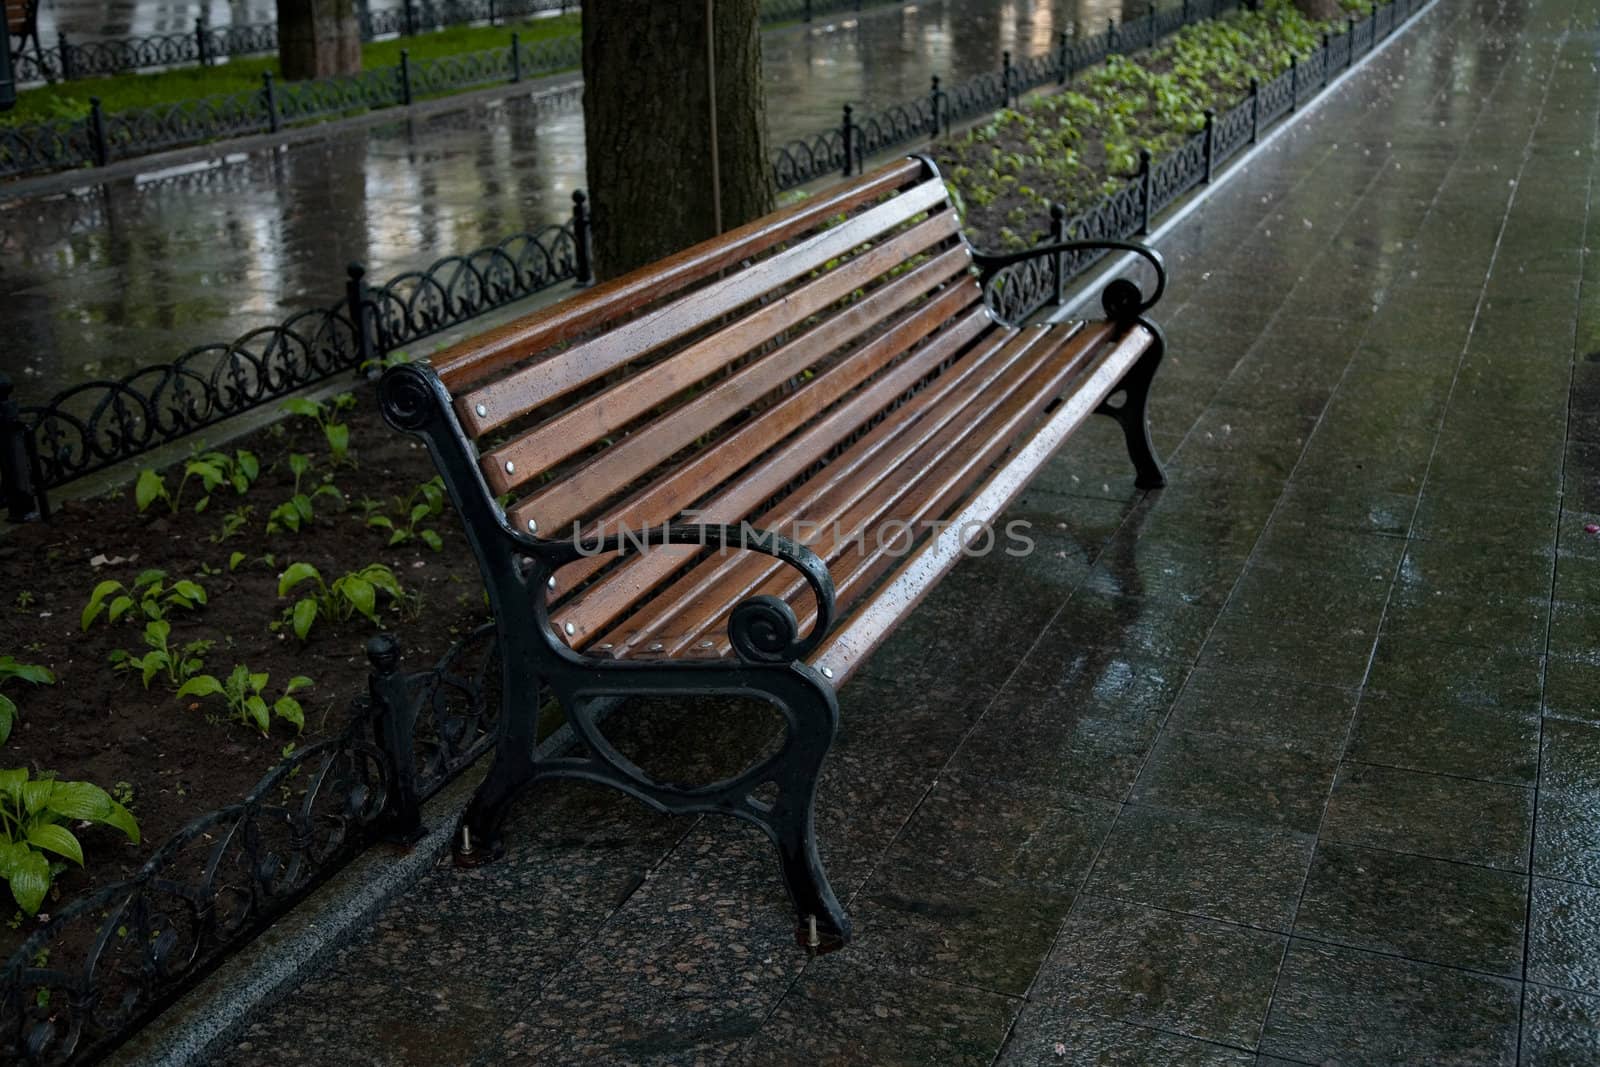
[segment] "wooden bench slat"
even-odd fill
[[[903,224],[918,215],[941,207],[952,212],[942,181],[931,180],[908,189],[887,202],[864,210],[845,222],[804,239],[751,267],[692,292],[561,352],[558,358],[541,360],[456,399],[457,415],[471,437],[478,437],[734,311]]]
[[[887,271],[958,235],[955,213],[945,211],[880,244],[724,328],[706,336],[652,366],[548,419],[511,443],[486,453],[481,462],[486,477],[497,493],[505,493],[620,428],[776,336],[876,280]],[[900,299],[876,300],[871,295],[785,343],[786,362],[801,361],[791,374],[816,363],[918,294],[899,289]],[[757,400],[761,389],[746,390],[734,410]],[[598,496],[606,491],[603,485],[585,484],[586,491]],[[964,245],[950,250],[970,264],[970,256]],[[699,423],[702,431],[723,421]],[[592,466],[589,475],[607,476]]]
[[[858,550],[857,530],[868,540],[865,564],[887,554],[895,542],[878,544],[880,533],[894,523],[941,518],[950,496],[972,482],[1017,435],[1019,421],[1031,420],[1093,348],[1093,334],[1075,344],[1055,345],[1045,329],[1032,330],[1027,354],[1001,378],[963,402],[946,401],[940,408],[941,422],[935,433],[921,434],[914,453],[898,455],[875,476],[846,483],[832,500],[821,499],[782,522],[785,526],[797,520],[819,523],[818,533],[807,545],[829,562],[838,604],[844,612],[867,590],[839,562]],[[673,613],[656,619],[653,634],[630,635],[630,649],[662,643],[661,655],[704,654],[702,646],[726,652],[725,622],[734,605],[752,595],[767,594],[790,600],[800,618],[815,618],[810,591],[795,588],[786,567],[767,557],[742,553],[712,586]]]
[[[1057,348],[1041,367],[1032,386],[1018,390],[980,426],[965,436],[962,445],[947,451],[941,459],[916,481],[915,492],[906,495],[872,519],[872,527],[881,530],[889,523],[909,523],[914,530],[931,520],[944,521],[991,467],[1015,446],[1029,424],[1038,421],[1052,396],[1058,396],[1071,380],[1085,371],[1094,353],[1096,337]],[[839,603],[855,606],[902,557],[868,545],[865,552],[855,539],[835,540],[831,534],[810,547],[827,558]],[[791,571],[768,565],[766,580],[750,592],[777,596],[790,602],[803,629],[808,629],[815,620],[815,601],[802,581],[797,584]],[[701,654],[722,656],[732,652],[725,635],[732,602],[687,635],[678,652],[710,639],[710,647]]]
[[[1042,332],[1031,330],[1012,335],[985,360],[965,359],[909,400],[818,475],[751,522],[757,527],[787,530],[796,521],[821,524],[850,521],[851,510],[876,495],[913,483],[929,455],[937,455],[953,435],[959,435],[993,398],[1024,378]],[[731,553],[710,559],[667,590],[655,593],[639,612],[606,638],[615,656],[679,636],[678,619],[713,615],[723,605],[743,598],[758,584],[772,559],[750,553]]]
[[[885,640],[941,577],[962,558],[961,524],[988,521],[1001,512],[1033,476],[1118,385],[1121,379],[1155,341],[1154,335],[1141,325],[1123,331],[1113,347],[1063,402],[1017,449],[1002,470],[981,487],[952,518],[955,524],[904,561],[864,605],[830,635],[811,658],[814,665],[825,670],[836,686],[842,686],[872,651]]]
[[[818,225],[821,221],[856,208],[927,176],[926,167],[916,159],[893,161],[861,179],[779,211],[655,263],[598,286],[583,295],[452,346],[431,358],[431,365],[452,393],[504,368],[659,299]]]
[[[812,464],[817,456],[845,439],[864,422],[980,336],[993,322],[981,307],[956,322],[887,373],[794,436],[756,468],[727,483],[697,508],[697,521],[709,523],[737,523]],[[574,644],[584,644],[601,628],[613,622],[682,565],[685,558],[665,549],[626,562],[558,607],[556,617],[562,628],[569,623],[574,626]],[[941,320],[939,305],[930,303],[919,316],[926,321],[907,323],[925,335]],[[599,560],[562,568],[557,581],[575,585],[584,575],[583,568],[599,566]],[[998,349],[1011,332],[991,329],[979,346]],[[887,335],[872,344],[890,350],[905,342],[902,338]],[[948,295],[955,304],[963,294],[958,289]],[[987,358],[983,352],[974,352],[967,359]],[[877,359],[863,350],[856,358]]]
[[[883,322],[940,286],[959,278],[970,260],[964,248],[949,249],[875,291],[854,307],[769,354],[610,447],[605,452],[523,499],[509,513],[515,527],[527,530],[530,519],[549,536],[558,536],[624,487],[713,428],[744,412],[752,402],[814,365],[819,344],[831,350],[859,333],[863,325]],[[673,493],[652,492],[653,503],[636,497],[629,507],[607,518],[611,526],[626,522],[633,528],[670,518],[713,487],[707,481],[685,478],[681,467],[667,473],[649,488],[673,486]],[[730,462],[744,460],[774,445],[786,429],[774,426],[771,432],[758,434],[747,424],[732,432],[739,439],[732,447],[719,440],[711,450],[725,452]],[[938,321],[922,310],[913,329],[918,338],[982,298],[976,283],[966,282],[964,296],[947,292],[934,298],[944,315]],[[848,360],[824,372],[831,390],[860,380],[883,363],[854,352]],[[757,416],[757,420],[780,417],[774,409],[782,407],[796,417],[838,399],[842,392],[816,392],[799,399],[790,396]],[[822,383],[815,378],[799,390],[817,389]],[[833,375],[841,366],[854,368],[848,376]],[[882,347],[885,360],[892,357],[891,346]]]

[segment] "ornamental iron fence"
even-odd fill
[[[277,23],[250,23],[211,27],[204,18],[196,18],[192,30],[144,36],[100,39],[74,44],[65,33],[58,34],[54,48],[43,48],[36,39],[32,48],[20,47],[11,53],[14,79],[20,84],[62,81],[148,69],[211,64],[231,58],[271,53],[278,49]],[[410,36],[460,25],[497,25],[508,21],[581,10],[579,0],[420,0],[404,0],[401,6],[374,11],[361,2],[357,16],[363,41],[396,36]],[[762,22],[811,21],[816,15],[863,10],[863,0],[766,0],[761,11]],[[867,0],[866,6],[911,2],[907,0]]]
[[[26,939],[0,969],[0,1054],[6,1063],[54,1066],[92,1061],[106,1053],[370,844],[385,840],[409,845],[422,835],[420,806],[492,745],[499,708],[497,647],[491,622],[457,643],[430,670],[401,672],[399,642],[386,634],[368,641],[368,693],[353,699],[348,723],[337,736],[297,750],[263,777],[240,802],[199,816],[157,848],[133,877],[72,902]]]
[[[375,287],[368,283],[363,266],[350,265],[343,299],[331,307],[299,312],[282,323],[255,329],[229,342],[193,347],[171,363],[147,366],[117,380],[97,380],[70,387],[39,405],[21,405],[11,398],[12,384],[0,374],[0,493],[12,521],[49,516],[49,491],[275,401],[343,372],[364,372],[405,347],[567,280],[586,286],[592,279],[590,217],[584,194],[578,190],[567,222],[509,236],[495,245],[437,260],[425,269],[404,272]]]
[[[397,66],[370,69],[351,75],[282,84],[266,71],[259,90],[201,97],[171,104],[108,113],[94,97],[86,117],[23,125],[0,125],[0,178],[85,166],[98,166],[159,151],[263,133],[361,112],[409,106],[417,99],[496,84],[517,83],[527,78],[576,67],[581,63],[581,43],[571,36],[526,44],[513,32],[505,48],[412,61],[405,49]],[[581,97],[581,87],[570,87],[537,97],[540,106],[566,106]]]

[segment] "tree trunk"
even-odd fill
[[[362,62],[360,29],[355,0],[278,0],[277,5],[281,77],[285,80],[300,80],[360,72]]]
[[[582,34],[588,189],[593,207],[596,275],[610,278],[716,235],[707,62],[706,0],[608,0],[583,5]],[[728,230],[769,212],[775,203],[775,184],[767,149],[758,0],[715,0],[714,59],[717,159],[721,177],[720,230]]]
[[[1343,20],[1345,12],[1339,0],[1294,0],[1296,6],[1306,17],[1315,21]]]

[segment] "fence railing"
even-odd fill
[[[580,65],[582,48],[575,37],[556,38],[525,45],[514,32],[505,48],[414,61],[402,50],[400,64],[345,76],[281,84],[267,71],[259,90],[197,98],[179,103],[107,113],[94,97],[87,116],[28,125],[0,125],[0,178],[86,166],[98,166],[167,149],[263,133],[362,111],[407,106],[420,98],[494,84],[508,83]],[[550,102],[571,102],[580,92],[572,89],[549,98]]]
[[[1248,95],[1225,112],[1206,111],[1204,127],[1157,161],[1148,151],[1141,152],[1139,170],[1124,186],[1073,217],[1059,204],[1052,205],[1045,229],[1045,242],[1097,239],[1125,240],[1149,233],[1152,219],[1199,185],[1210,182],[1217,168],[1256,141],[1263,130],[1317,94],[1333,79],[1391,34],[1431,0],[1396,0],[1374,9],[1367,18],[1348,20],[1342,33],[1325,36],[1320,47],[1307,56],[1291,58],[1290,68],[1264,84],[1253,79]],[[1023,321],[1051,303],[1059,303],[1067,283],[1109,253],[1093,251],[1042,257],[1007,268],[992,278],[986,295],[998,314],[1011,321]]]
[[[838,127],[782,144],[773,152],[772,163],[779,190],[789,190],[833,173],[845,176],[860,172],[865,158],[884,150],[947,133],[952,125],[1013,105],[1023,93],[1048,84],[1064,84],[1078,72],[1117,54],[1150,47],[1184,27],[1238,10],[1242,0],[1181,0],[1180,4],[1162,10],[1150,3],[1144,15],[1118,25],[1114,20],[1101,33],[1080,37],[1059,33],[1055,47],[1042,54],[1015,60],[1009,51],[1003,52],[999,70],[979,74],[954,87],[944,86],[938,76],[933,77],[929,94],[860,116],[853,105],[845,104]]]
[[[371,843],[381,840],[411,843],[422,833],[420,806],[492,745],[498,710],[498,660],[491,622],[458,643],[431,670],[401,672],[399,645],[384,635],[368,641],[368,694],[355,699],[349,723],[339,736],[300,748],[268,773],[236,804],[201,815],[158,847],[134,876],[69,904],[25,940],[0,969],[0,1063],[46,1067],[92,1062],[124,1040],[229,952],[241,946]]]
[[[197,17],[192,30],[145,36],[100,39],[74,44],[65,33],[58,34],[55,46],[24,49],[12,54],[14,77],[18,83],[51,82],[155,68],[210,64],[224,59],[274,52],[278,47],[277,23],[250,23],[213,27]],[[409,36],[457,25],[498,24],[535,15],[580,10],[579,0],[420,0],[406,0],[401,6],[374,11],[362,3],[358,16],[362,38],[367,41],[400,35]],[[810,21],[814,16],[842,10],[863,10],[863,0],[764,0],[761,17],[765,23],[799,20]],[[865,6],[910,2],[906,0],[865,0]]]
[[[49,513],[49,492],[341,373],[359,371],[412,344],[567,280],[583,286],[592,280],[590,215],[583,192],[574,192],[572,214],[566,222],[511,236],[492,246],[438,260],[425,269],[404,272],[375,287],[359,264],[348,268],[344,297],[333,306],[300,312],[280,324],[258,328],[230,342],[193,347],[171,363],[147,366],[118,380],[97,380],[70,387],[40,405],[21,405],[11,398],[11,383],[0,374],[0,495],[13,522]]]

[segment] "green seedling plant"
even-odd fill
[[[299,598],[286,612],[289,624],[298,638],[305,640],[319,617],[343,623],[358,613],[377,626],[377,594],[381,591],[396,599],[404,597],[404,591],[392,571],[384,565],[374,564],[349,572],[329,583],[313,565],[298,561],[290,566],[279,576],[278,595],[281,599],[307,583],[311,583],[312,592]]]
[[[291,498],[273,509],[269,515],[267,533],[291,532],[298,533],[303,527],[312,523],[315,517],[314,505],[317,498],[326,496],[342,504],[343,496],[331,482],[325,482],[308,493],[303,490],[302,481],[313,465],[305,454],[294,453],[289,456],[290,469],[294,476],[294,486]]]
[[[240,495],[246,493],[259,475],[259,461],[250,451],[238,450],[232,456],[216,451],[198,454],[187,461],[175,491],[170,491],[163,476],[148,468],[141,470],[135,485],[135,498],[138,509],[142,514],[158,500],[164,502],[172,514],[179,512],[184,493],[192,479],[198,479],[204,495],[192,506],[195,512],[204,511],[210,502],[212,493],[228,484]]]
[[[8,654],[0,657],[0,690],[10,681],[16,679],[36,685],[53,685],[57,679],[51,671],[40,665],[21,663]],[[12,699],[0,692],[0,744],[4,744],[9,737],[18,714],[17,706]]]
[[[0,770],[0,877],[5,879],[18,906],[28,916],[36,915],[55,877],[66,868],[65,860],[83,866],[84,860],[81,843],[63,823],[86,822],[116,828],[136,844],[141,840],[137,822],[128,810],[95,784],[45,778],[31,779],[27,768]]]
[[[346,392],[338,395],[327,402],[314,401],[308,398],[294,398],[284,401],[281,407],[286,412],[312,419],[318,424],[329,447],[332,457],[336,463],[354,465],[349,456],[349,426],[338,420],[338,415],[356,406],[355,394]]]
[[[405,517],[404,524],[381,513],[370,513],[382,505],[371,506],[366,521],[367,527],[389,531],[388,545],[392,547],[418,538],[436,553],[443,548],[442,536],[435,529],[417,526],[423,521],[437,517],[443,512],[445,492],[443,479],[436,476],[417,486],[405,500],[395,499],[397,510]]]
[[[125,650],[116,650],[109,654],[109,660],[118,670],[139,672],[145,689],[149,689],[152,681],[163,674],[169,686],[175,690],[200,673],[204,666],[202,658],[216,642],[208,640],[190,641],[175,649],[170,643],[171,631],[170,623],[164,620],[155,620],[146,624],[144,638],[148,651],[138,657]]]
[[[219,533],[210,535],[208,539],[214,544],[220,544],[231,538],[240,534],[249,521],[254,512],[253,505],[241,505],[229,511],[223,516],[221,529]]]
[[[104,613],[109,623],[115,623],[137,606],[147,620],[163,620],[171,609],[191,611],[207,602],[206,591],[196,582],[185,579],[177,581],[170,588],[165,585],[166,572],[158,569],[148,569],[137,576],[131,587],[114,580],[103,581],[96,585],[80,617],[80,628],[85,631]]]
[[[309,677],[296,676],[290,680],[279,697],[269,705],[265,693],[270,678],[266,672],[251,672],[246,665],[237,665],[225,681],[208,674],[196,675],[184,683],[177,691],[178,698],[220,695],[226,700],[232,718],[236,721],[256,726],[264,736],[268,735],[272,715],[290,722],[300,732],[304,727],[304,710],[293,696],[295,692],[314,684]]]

